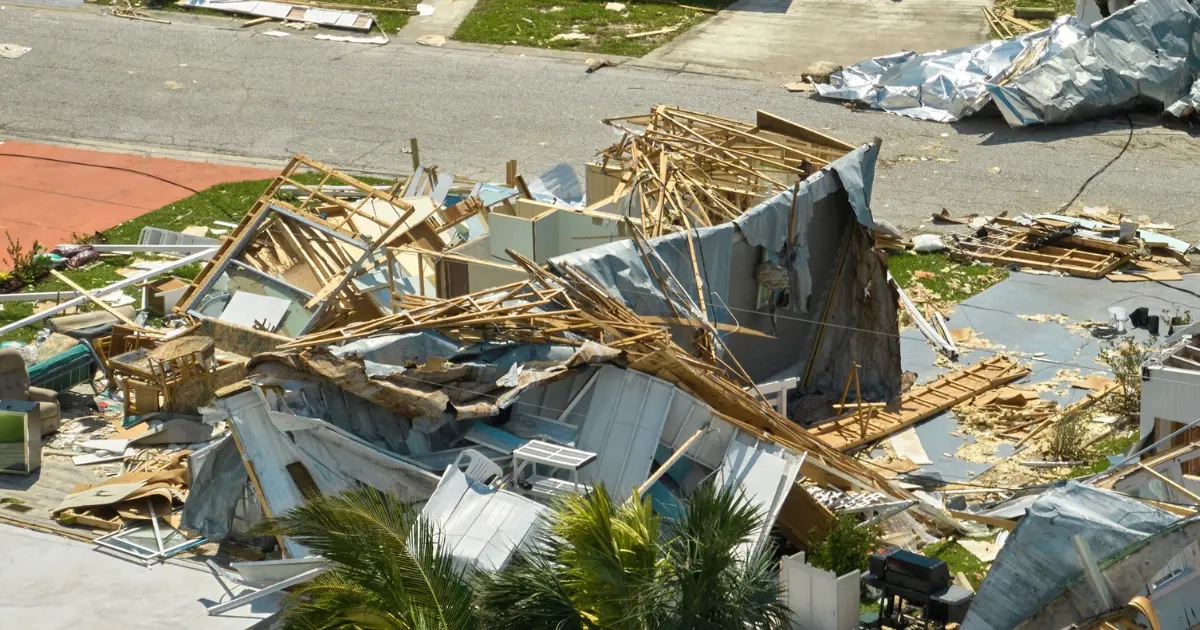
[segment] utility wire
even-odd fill
[[[1098,170],[1086,179],[1069,201],[1062,205],[1059,210],[1060,213],[1070,207],[1083,193],[1090,184],[1098,177],[1106,171],[1126,152],[1130,145],[1133,137],[1134,129],[1134,124],[1129,114],[1124,114],[1129,126],[1127,139],[1118,153]]]
[[[0,151],[0,157],[12,157],[30,159],[72,165],[105,169],[119,171],[143,176],[180,188],[195,194],[200,194],[202,191],[172,180],[150,173],[130,168],[110,165],[98,164],[41,156]],[[226,206],[214,198],[205,200],[218,208],[227,218],[233,219],[237,217]]]

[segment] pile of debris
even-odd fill
[[[510,162],[505,183],[467,182],[418,163],[414,175],[394,185],[376,186],[297,155],[241,219],[218,242],[158,233],[156,244],[94,245],[96,252],[130,250],[182,256],[98,290],[86,291],[19,323],[48,322],[66,350],[38,363],[31,348],[6,350],[18,387],[0,392],[0,434],[21,437],[2,469],[85,482],[68,490],[37,483],[0,492],[27,502],[26,512],[0,511],[0,520],[98,534],[96,544],[148,565],[185,552],[224,565],[236,556],[255,560],[231,565],[247,592],[207,609],[217,615],[321,574],[326,564],[298,539],[261,537],[251,524],[300,506],[311,493],[331,494],[363,485],[393,493],[436,525],[456,563],[486,571],[501,569],[518,554],[557,497],[605,486],[617,500],[644,495],[666,519],[679,515],[690,492],[707,480],[741,491],[766,521],[744,547],[758,550],[778,531],[788,552],[807,550],[845,513],[882,528],[898,563],[927,545],[947,536],[993,536],[1014,528],[1036,489],[982,488],[968,505],[958,484],[918,473],[929,460],[912,428],[954,409],[981,438],[977,448],[1035,440],[1063,416],[1099,402],[1118,385],[1093,379],[1091,395],[1062,409],[1019,382],[1032,367],[998,352],[924,383],[903,385],[897,313],[905,310],[925,335],[968,345],[939,312],[922,313],[891,278],[876,242],[869,195],[877,144],[854,147],[761,111],[754,125],[660,105],[648,115],[611,119],[626,135],[587,170],[586,193],[552,174],[527,181]],[[1122,263],[1157,246],[1146,232],[1135,245],[1092,225],[1056,232],[1050,218],[987,220],[954,244],[963,254],[1000,251],[998,261],[1102,242]],[[820,579],[847,601],[859,598],[859,579],[816,571],[799,554],[784,558],[780,573],[794,611],[814,611],[801,584]],[[164,327],[151,327],[132,305],[113,307],[101,298],[134,285],[144,290],[143,310],[163,314]],[[954,602],[936,621],[963,620],[971,594],[940,588],[926,595]],[[1001,559],[1024,534],[969,548]],[[163,277],[193,260],[205,263],[193,279]],[[886,441],[892,458],[862,457],[861,451]],[[101,311],[55,317],[66,308],[88,303]],[[858,607],[838,607],[839,626],[858,618]],[[888,593],[888,574],[873,572],[867,583]]]
[[[955,218],[944,211],[933,216],[934,222],[966,226],[941,238],[952,257],[1038,273],[1053,273],[1093,279],[1106,278],[1115,281],[1161,281],[1180,280],[1180,273],[1189,271],[1188,254],[1194,249],[1190,243],[1147,229],[1143,225],[1152,225],[1160,229],[1171,229],[1170,225],[1154,224],[1147,216],[1137,221],[1090,207],[1061,214],[1023,215],[1013,219],[1006,216]]]

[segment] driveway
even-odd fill
[[[814,61],[829,61],[846,65],[876,56],[908,49],[924,52],[939,49],[947,49],[984,41],[989,34],[980,7],[992,5],[991,0],[740,0],[708,21],[648,55],[648,59],[751,71],[797,74]]]

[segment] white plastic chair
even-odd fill
[[[456,468],[460,468],[468,478],[478,481],[486,485],[499,481],[503,475],[503,471],[501,467],[478,451],[468,448],[460,452],[453,465]],[[466,457],[465,470],[460,465]]]

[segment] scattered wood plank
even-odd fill
[[[1047,418],[1017,443],[1017,449],[1054,423],[1071,414],[1084,410],[1117,390],[1118,384],[1114,382],[1100,390],[1093,391],[1084,398],[1069,405],[1058,413]]]
[[[677,30],[678,26],[670,26],[661,29],[636,33],[626,34],[625,38],[630,39],[634,39],[658,35],[668,34]]]
[[[993,527],[996,527],[1011,531],[1016,527],[1016,522],[1009,519],[1000,518],[974,514],[967,512],[952,510],[947,511],[952,517],[964,520],[968,520]]]
[[[873,442],[940,413],[983,393],[1029,374],[1030,368],[1006,356],[996,355],[965,369],[945,375],[932,382],[915,388],[901,398],[898,404],[881,409],[871,408],[842,415],[827,423],[807,431],[836,450],[845,451]]]

